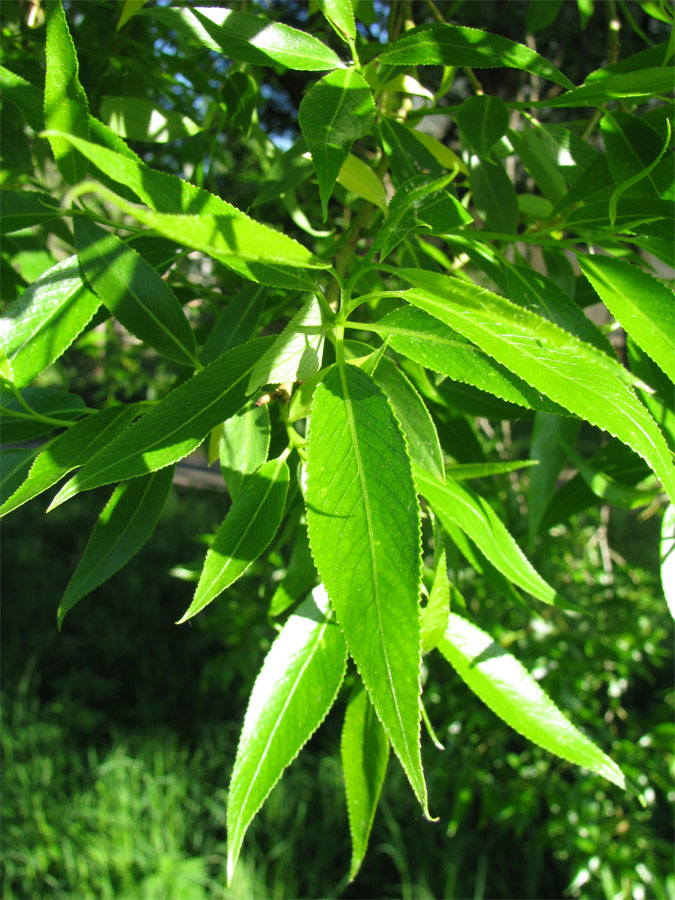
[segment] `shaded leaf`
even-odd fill
[[[665,67],[654,67],[633,72],[608,76],[572,89],[556,97],[533,103],[515,104],[522,106],[545,107],[549,108],[580,107],[587,105],[600,106],[610,100],[630,97],[637,98],[670,93],[672,89],[672,70]]]
[[[519,215],[517,196],[514,186],[500,162],[488,162],[475,156],[471,156],[469,169],[473,203],[488,229],[504,234],[514,234],[517,228]]]
[[[618,766],[568,720],[517,659],[506,651],[479,628],[452,613],[445,637],[437,647],[470,688],[494,712],[514,729],[536,744],[570,762],[588,768],[622,788],[626,788],[625,778]]]
[[[81,599],[117,572],[138,552],[154,531],[172,486],[174,466],[158,472],[133,479],[117,486],[110,499],[99,516],[80,560],[66,588],[58,608],[58,623],[60,628],[67,613]]]
[[[227,814],[228,848],[227,877],[230,884],[246,830],[286,767],[290,764],[330,710],[344,677],[346,654],[344,637],[332,618],[324,590],[318,587],[289,619],[267,655],[252,690],[240,738],[228,793]]]
[[[40,452],[40,448],[20,447],[22,448],[4,448],[0,450],[0,510],[5,503],[17,490],[25,479],[36,455]]]
[[[57,202],[47,194],[37,191],[28,191],[0,190],[0,234],[7,234],[52,220],[61,216],[61,211]]]
[[[178,112],[164,109],[150,100],[144,98],[124,96],[118,97],[107,96],[101,99],[100,116],[104,123],[118,135],[129,140],[144,142],[164,143],[188,137],[198,133],[202,129],[194,121]]]
[[[426,604],[422,609],[421,630],[422,653],[426,654],[435,648],[444,635],[447,628],[450,609],[450,582],[448,577],[447,560],[445,551],[441,544],[440,552],[437,551],[437,560],[433,583]]]
[[[467,141],[469,145],[479,156],[487,158],[492,148],[507,132],[509,121],[509,111],[504,101],[497,97],[488,95],[474,95],[465,99],[456,111],[456,119],[463,136]]]
[[[283,579],[279,584],[274,593],[270,602],[269,613],[270,617],[280,616],[304,594],[317,584],[317,574],[311,554],[307,533],[306,525],[300,523],[293,537],[293,547],[287,571]]]
[[[239,128],[248,135],[257,98],[257,85],[254,79],[246,73],[237,71],[232,73],[225,82],[222,89],[222,99],[225,104],[228,123],[233,127]]]
[[[270,442],[270,417],[267,407],[252,405],[238,412],[223,423],[219,441],[219,457],[222,474],[232,499],[236,499],[248,475],[254,472],[266,461]]]
[[[32,417],[10,389],[0,384],[0,405],[2,412],[0,419],[0,431],[3,443],[9,444],[28,441],[61,427],[57,422],[71,422],[80,418],[88,411],[83,399],[79,396],[61,389],[29,387],[21,391],[22,398],[33,410],[43,416],[53,418],[53,422],[48,422]]]
[[[235,346],[246,342],[253,334],[265,302],[265,288],[258,285],[251,284],[245,287],[227,305],[212,328],[200,354],[202,363],[207,364],[221,354]]]
[[[566,453],[561,441],[571,444],[575,441],[580,425],[580,420],[540,412],[536,415],[530,443],[530,459],[539,463],[530,473],[528,496],[528,529],[530,544],[538,532],[546,509],[556,489],[558,479],[566,458]]]

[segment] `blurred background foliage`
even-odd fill
[[[532,561],[584,614],[545,609],[539,616],[510,604],[448,548],[458,595],[494,639],[511,648],[564,710],[614,758],[643,793],[645,805],[529,744],[483,706],[438,657],[424,673],[426,710],[445,750],[422,743],[435,824],[423,821],[397,764],[391,761],[366,860],[354,885],[347,885],[349,839],[338,751],[343,705],[337,706],[271,795],[250,830],[231,890],[225,886],[225,791],[251,684],[275,633],[266,610],[292,552],[282,533],[272,554],[194,621],[178,629],[173,625],[193,594],[189,574],[225,514],[226,494],[175,487],[156,533],[132,563],[71,612],[61,634],[56,631],[56,604],[108,492],[95,490],[45,516],[40,500],[16,511],[3,527],[2,782],[2,897],[134,898],[409,897],[664,899],[675,895],[672,871],[673,746],[672,625],[658,581],[658,516],[596,505],[549,529],[532,548]],[[65,4],[80,59],[80,77],[95,115],[104,96],[142,96],[212,127],[180,142],[130,145],[151,165],[189,178],[247,209],[259,188],[263,146],[229,125],[219,97],[228,62],[207,51],[190,48],[145,17],[112,34],[118,5],[80,1]],[[92,405],[163,396],[178,371],[106,322],[88,330],[40,383],[77,391]],[[608,9],[620,13],[622,58],[666,37],[664,26],[635,3],[550,2],[558,17],[536,30],[536,48],[577,82],[606,62]],[[237,286],[231,272],[184,257],[171,270],[171,281],[199,336]],[[18,113],[8,103],[3,110],[3,177],[9,186],[57,183],[46,144],[27,135]],[[258,107],[259,126],[282,147],[298,138],[295,115],[313,73],[268,71]],[[41,230],[4,239],[1,256],[4,302],[63,255],[69,233],[47,240]],[[0,5],[5,66],[41,86],[44,30],[26,26],[33,3],[5,1]],[[458,418],[444,424],[457,432],[469,458],[526,458],[530,424]],[[434,2],[445,18],[522,41],[531,5],[522,1]],[[480,489],[523,543],[527,473],[483,479]],[[311,30],[339,51],[336,38],[305,1],[275,0],[267,5],[272,16]],[[486,69],[480,73],[487,91],[512,99],[520,89],[519,72]],[[141,238],[139,249],[162,270],[176,259],[166,242]],[[392,7],[377,1],[368,39],[386,42]],[[301,237],[277,198],[253,212]],[[315,187],[307,181],[297,187],[298,203],[315,225],[320,222]],[[270,290],[261,325],[274,326],[279,298]],[[446,102],[457,103],[468,94],[468,83],[459,75]],[[590,428],[581,438],[590,454],[604,439]],[[439,74],[430,66],[423,74],[432,84]]]

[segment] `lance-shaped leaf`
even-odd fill
[[[539,463],[530,473],[528,496],[528,531],[531,544],[540,527],[546,509],[555,491],[560,473],[567,457],[560,440],[573,445],[581,424],[579,420],[545,413],[537,413],[535,420],[530,443],[530,459]]]
[[[486,95],[473,95],[464,100],[456,112],[456,119],[463,136],[467,141],[470,147],[481,157],[488,158],[492,148],[506,133],[509,123],[509,111],[504,101],[497,97]]]
[[[87,282],[114,316],[133,334],[161,353],[179,363],[193,367],[197,364],[194,334],[186,318],[181,305],[168,285],[144,259],[113,234],[102,229],[84,217],[76,217],[74,223],[75,241],[81,268]]]
[[[573,83],[551,63],[526,46],[486,31],[441,23],[434,23],[413,28],[400,37],[383,52],[378,61],[386,65],[435,65],[464,66],[479,68],[510,67],[529,72],[567,88],[573,88]]]
[[[387,396],[406,436],[411,459],[443,481],[445,477],[443,455],[435,425],[424,403],[412,384],[391,359],[382,356],[372,377]]]
[[[270,602],[269,617],[279,616],[284,612],[315,585],[318,580],[309,545],[306,526],[300,523],[293,537],[293,547],[286,575],[278,586]]]
[[[196,449],[211,429],[237,412],[245,403],[245,388],[252,369],[260,354],[269,345],[270,339],[260,338],[223,354],[207,367],[173,390],[136,423],[127,428],[119,437],[96,454],[62,489],[52,503],[50,509],[82,491],[156,471],[178,461]]]
[[[10,362],[14,375],[14,383],[18,388],[27,385],[48,366],[61,356],[92,318],[100,305],[99,299],[83,282],[76,256],[71,256],[44,272],[19,298],[9,305],[0,320],[0,346]]]
[[[219,439],[219,455],[221,470],[231,498],[235,501],[247,476],[258,469],[266,460],[270,441],[270,418],[267,406],[252,406],[241,410],[224,422]]]
[[[311,88],[302,101],[299,110],[299,123],[317,174],[324,219],[326,219],[328,201],[332,194],[337,177],[354,141],[368,133],[374,120],[375,108],[370,88],[361,75],[352,68],[336,70],[327,75]]]
[[[177,178],[153,170],[136,159],[64,133],[63,138],[69,141],[108,177],[134,192],[151,210],[145,210],[102,188],[104,196],[145,225],[177,243],[205,252],[254,281],[296,289],[314,286],[303,268],[327,268],[331,264],[319,260],[298,242],[250,218],[235,207],[212,194]]]
[[[222,101],[225,105],[226,109],[227,120],[230,127],[239,128],[248,136],[258,94],[258,88],[254,79],[244,72],[234,71],[226,80],[222,88]]]
[[[470,160],[470,183],[473,196],[473,203],[488,229],[504,234],[512,234],[516,232],[519,216],[518,202],[515,188],[500,161],[490,162],[473,155]]]
[[[422,611],[422,653],[426,654],[436,647],[447,629],[450,611],[451,587],[448,575],[447,562],[445,549],[441,549],[437,556],[436,570],[427,602]],[[437,540],[442,548],[442,539],[439,533]]]
[[[675,384],[675,296],[667,286],[643,270],[625,261],[601,255],[585,256],[579,254],[578,261],[582,271],[605,304],[624,329],[670,378]]]
[[[441,522],[459,527],[476,544],[491,563],[514,583],[545,603],[555,603],[557,593],[535,570],[488,502],[467,487],[458,484],[448,477],[445,485],[420,468],[415,466],[415,481],[420,492],[431,505]]]
[[[623,774],[616,764],[570,722],[518,660],[507,652],[486,633],[460,616],[451,613],[448,629],[438,648],[473,692],[494,712],[509,725],[528,739],[554,754],[572,763],[590,769],[625,790],[626,784]]]
[[[60,628],[67,613],[77,602],[117,572],[138,552],[154,531],[172,486],[174,467],[169,467],[163,470],[131,480],[117,486],[110,499],[100,514],[81,558],[66,588],[58,608],[58,624]]]
[[[389,758],[389,741],[363,686],[359,683],[349,700],[345,715],[340,747],[352,848],[352,855],[349,876],[350,882],[354,880],[365,855]]]
[[[357,157],[349,153],[340,170],[337,181],[349,191],[377,206],[386,216],[387,212],[387,200],[386,193],[383,183],[373,170],[367,164]]]
[[[144,142],[164,143],[189,137],[198,133],[201,129],[194,121],[178,112],[164,109],[147,99],[135,97],[115,97],[107,96],[102,99],[100,107],[100,115],[105,124],[118,135],[129,140]]]
[[[164,8],[156,7],[141,13],[148,15],[180,33],[192,38],[209,49],[239,61],[267,67],[275,63],[283,65],[290,69],[306,71],[323,71],[344,65],[337,55],[317,38],[300,30],[257,16],[233,11],[223,7],[218,8],[204,7]]]
[[[3,443],[9,444],[28,441],[53,431],[60,427],[59,421],[62,420],[64,424],[81,418],[89,412],[82,398],[78,395],[56,388],[45,388],[29,387],[20,392],[25,403],[35,412],[44,417],[48,417],[47,421],[32,416],[18,400],[13,391],[0,384],[0,431]]]
[[[192,603],[177,624],[182,624],[198,613],[242,575],[266,548],[278,530],[283,515],[290,476],[284,457],[279,457],[264,464],[252,474],[247,475],[208,552]]]
[[[661,569],[661,578],[665,598],[672,617],[675,618],[675,507],[672,503],[666,509],[662,522],[660,547]]]
[[[26,477],[33,462],[41,448],[23,448],[5,448],[0,450],[0,504],[4,505],[7,499],[14,494]]]
[[[206,364],[210,362],[222,353],[248,340],[253,334],[265,301],[265,288],[252,284],[244,287],[226,307],[218,318],[202,348],[200,355],[202,363]]]
[[[432,316],[412,307],[405,307],[394,311],[368,327],[383,337],[389,337],[389,347],[426,367],[458,381],[473,385],[502,399],[529,408],[564,412],[558,405],[550,402],[524,380],[518,378],[459,333]],[[352,327],[363,327],[362,323],[354,323]]]
[[[543,194],[554,206],[566,200],[567,188],[565,179],[559,163],[560,155],[559,148],[548,136],[547,132],[542,128],[526,127],[519,131],[508,129],[508,139],[523,165]]]
[[[253,371],[248,387],[248,394],[252,393],[265,384],[292,383],[296,381],[305,381],[312,377],[320,368],[325,331],[321,307],[314,294],[303,305],[299,312],[294,316],[266,354],[261,358]]]
[[[425,175],[432,178],[440,178],[446,175],[445,168],[426,145],[421,132],[416,131],[392,119],[383,119],[381,125],[383,147],[390,159],[392,179],[395,185],[399,186],[405,181],[418,175]]]
[[[44,99],[44,122],[47,129],[74,134],[86,139],[89,135],[88,106],[87,99],[78,77],[78,61],[61,2],[57,0],[47,7],[46,64]],[[87,164],[68,143],[58,136],[50,136],[50,143],[60,172],[68,183],[75,184],[86,176]]]
[[[228,793],[227,814],[228,847],[227,878],[231,881],[246,830],[286,767],[290,764],[329,712],[343,680],[346,662],[346,649],[344,639],[329,610],[325,591],[319,586],[289,619],[267,655],[252,691],[241,734]]]
[[[314,395],[311,412],[306,497],[308,529],[313,556],[352,654],[378,715],[427,816],[426,788],[422,770],[419,739],[420,701],[420,542],[419,509],[405,440],[387,399],[369,376],[353,365],[332,368]]]
[[[28,191],[0,190],[0,234],[7,234],[49,221],[59,217],[62,212],[57,201],[47,194],[37,191]]]
[[[668,185],[662,183],[664,173],[668,182],[672,183],[672,166],[668,163],[667,172],[652,169],[652,164],[659,159],[663,151],[663,140],[657,131],[638,117],[616,111],[605,113],[601,122],[601,129],[607,154],[607,160],[615,184],[620,185],[629,181],[633,183],[640,182],[640,190],[643,196],[661,197],[664,189]],[[644,172],[644,179],[639,178]]]
[[[139,411],[135,405],[120,405],[93,414],[76,423],[48,444],[39,454],[25,480],[0,508],[0,517],[7,514],[50,488],[69,472],[88,461],[100,449],[114,439]]]
[[[417,286],[403,295],[412,303],[459,331],[524,380],[576,415],[607,431],[629,446],[645,459],[671,496],[675,498],[675,473],[669,449],[657,425],[640,402],[630,386],[631,376],[619,363],[551,323],[489,291],[472,284],[421,270],[397,270],[399,275]]]
[[[35,132],[41,131],[44,127],[44,116],[43,111],[44,101],[43,92],[21,76],[16,74],[5,67],[0,65],[0,89],[3,95],[3,99],[9,100],[20,110],[26,121]]]
[[[553,98],[548,98],[544,101],[515,103],[514,107],[580,107],[588,105],[601,106],[612,99],[647,97],[653,95],[669,94],[672,90],[672,69],[668,67],[654,67],[623,74],[611,75],[599,80],[582,85]]]

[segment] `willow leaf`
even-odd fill
[[[227,854],[227,877],[230,884],[247,828],[285,769],[293,760],[329,712],[343,680],[346,662],[346,649],[343,634],[332,619],[324,589],[317,588],[289,619],[268,653],[252,690],[240,738],[228,793],[227,812],[228,847]]]
[[[494,712],[519,733],[550,752],[574,764],[589,768],[625,790],[626,784],[623,774],[616,764],[570,722],[517,659],[507,652],[486,633],[460,616],[451,613],[448,629],[438,648],[470,688]]]
[[[251,405],[235,414],[224,422],[220,433],[218,453],[223,476],[232,500],[236,499],[247,476],[254,472],[266,461],[270,442],[271,423],[268,407]]]
[[[306,497],[308,529],[313,556],[356,664],[379,717],[426,814],[427,800],[419,746],[420,694],[420,536],[419,511],[405,439],[385,396],[369,376],[353,365],[331,368],[315,394],[311,411]]]

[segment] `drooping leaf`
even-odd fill
[[[326,326],[324,322],[321,307],[314,294],[303,305],[299,312],[293,317],[284,330],[276,339],[267,353],[263,355],[252,372],[247,391],[250,395],[263,385],[305,381],[313,376],[320,368]]]
[[[446,632],[450,610],[450,583],[448,575],[446,552],[442,547],[437,555],[436,568],[433,581],[426,604],[422,610],[421,629],[422,653],[426,654],[436,647]]]
[[[267,67],[277,63],[292,69],[307,71],[319,71],[332,69],[343,65],[338,56],[317,38],[300,30],[275,22],[260,16],[237,12],[223,7],[155,7],[140,14],[150,16],[182,34],[186,35],[209,49],[239,61]]]
[[[384,394],[364,372],[351,365],[331,369],[315,393],[312,405],[307,470],[306,500],[308,529],[313,556],[352,654],[379,717],[425,812],[427,805],[419,742],[420,696],[420,613],[419,609],[420,563],[419,510],[403,435]]]
[[[479,478],[484,478],[516,471],[538,465],[536,460],[512,460],[511,461],[464,463],[450,463],[446,465],[446,473],[451,476],[454,481],[460,481]]]
[[[578,254],[578,261],[581,269],[607,307],[624,329],[675,383],[675,295],[665,284],[631,263],[622,260],[596,254],[592,256]]]
[[[79,262],[86,281],[110,311],[131,333],[166,356],[183,365],[194,367],[197,363],[195,338],[181,305],[168,285],[155,270],[138,254],[113,234],[102,229],[85,217],[75,217],[74,233]]]
[[[285,576],[276,589],[270,602],[269,613],[270,617],[280,616],[292,605],[316,585],[318,578],[311,554],[307,533],[306,525],[299,524],[293,538],[293,547],[287,571]]]
[[[17,448],[12,447],[0,449],[0,509],[17,490],[26,478],[35,457],[40,451],[39,447],[35,448],[25,447]]]
[[[566,199],[567,187],[559,162],[560,155],[558,147],[551,141],[547,140],[547,134],[542,128],[526,127],[519,131],[508,129],[508,138],[523,165],[543,194],[554,206]]]
[[[197,134],[202,129],[192,119],[177,112],[165,109],[150,100],[144,98],[127,96],[119,97],[107,96],[102,99],[100,107],[100,115],[103,122],[119,136],[133,141],[162,143],[182,139]]]
[[[85,464],[62,489],[52,503],[50,510],[79,492],[156,471],[178,461],[196,449],[211,429],[231,416],[244,406],[246,384],[259,355],[269,346],[270,338],[259,338],[242,346],[236,347],[216,359],[204,369],[172,391],[138,421],[129,427]]]
[[[662,184],[655,171],[649,171],[650,167],[662,154],[663,140],[653,128],[638,117],[617,111],[606,111],[600,124],[607,155],[607,160],[615,185],[621,185],[628,181],[635,183],[639,180],[641,192],[644,196],[661,197],[667,185]],[[672,166],[668,165],[665,175],[672,185]]]
[[[232,500],[236,499],[248,475],[254,472],[266,461],[269,447],[271,426],[269,413],[267,407],[251,405],[238,412],[223,423],[219,441],[219,456],[222,473]]]
[[[56,0],[47,6],[46,65],[44,100],[44,128],[73,134],[85,139],[89,138],[88,106],[87,99],[78,77],[78,62],[76,52],[60,0]],[[54,134],[50,142],[57,165],[66,182],[74,185],[86,176],[87,164],[68,143]]]
[[[460,616],[451,614],[445,637],[437,647],[470,688],[494,712],[514,729],[536,744],[571,763],[585,767],[625,789],[625,779],[619,767],[569,721],[519,661],[506,651],[487,634]]]
[[[257,86],[255,80],[245,72],[235,71],[226,80],[222,89],[222,101],[225,105],[227,118],[230,127],[240,128],[248,136],[257,98]]]
[[[530,443],[530,459],[539,463],[530,473],[528,496],[528,529],[530,544],[538,532],[546,509],[555,491],[559,476],[566,458],[566,454],[561,441],[571,444],[575,441],[580,425],[580,420],[540,412],[536,415]]]
[[[661,564],[661,578],[665,598],[672,617],[675,618],[675,506],[671,503],[666,509],[662,522],[660,550]]]
[[[597,497],[610,504],[629,509],[635,509],[652,504],[659,494],[659,490],[641,490],[620,482],[603,472],[595,468],[575,451],[573,447],[563,445],[572,464],[576,466],[582,478]]]
[[[630,386],[631,377],[619,363],[533,313],[515,306],[492,292],[456,278],[441,276],[421,270],[397,270],[399,275],[417,286],[403,295],[410,302],[459,331],[520,377],[574,414],[607,431],[627,444],[646,460],[671,496],[675,496],[675,471],[667,445],[655,422],[640,403]]]
[[[4,66],[0,66],[0,88],[4,99],[8,100],[20,110],[29,126],[37,133],[44,128],[44,101],[43,92],[21,76],[11,71]]]
[[[497,97],[488,95],[473,95],[464,100],[456,112],[456,119],[463,136],[467,140],[470,147],[481,157],[488,158],[492,148],[507,132],[509,120],[509,111],[504,101]]]
[[[151,210],[140,208],[109,192],[101,190],[105,197],[145,225],[177,243],[205,252],[252,280],[293,289],[304,289],[313,286],[310,278],[301,269],[306,268],[327,268],[329,263],[321,261],[298,242],[252,219],[230,204],[211,194],[177,178],[152,170],[138,160],[68,135],[62,136],[113,180],[130,188]]]
[[[337,177],[337,181],[349,191],[377,206],[386,216],[387,212],[387,198],[383,183],[371,168],[364,162],[351,154],[348,154]]]
[[[350,881],[354,880],[365,855],[389,758],[389,741],[363,686],[360,682],[351,696],[346,709],[340,747],[352,848],[352,855],[349,876]]]
[[[394,311],[367,327],[383,337],[389,337],[389,347],[430,369],[458,381],[471,384],[500,398],[527,408],[542,409],[552,412],[560,409],[527,383],[513,374],[489,356],[480,348],[432,316],[412,307],[405,307]]]
[[[441,522],[457,526],[480,548],[490,562],[510,580],[543,602],[550,604],[556,601],[556,592],[536,571],[524,555],[513,538],[488,502],[467,487],[459,484],[448,478],[444,484],[420,468],[414,467],[417,488],[431,505]]]
[[[624,74],[611,75],[572,89],[556,97],[533,103],[515,104],[519,106],[528,106],[554,108],[591,106],[601,106],[612,99],[647,97],[651,95],[669,94],[672,89],[672,70],[666,67],[655,67]]]
[[[309,178],[314,170],[305,141],[301,138],[284,153],[279,156],[270,168],[261,184],[258,192],[252,203],[252,207],[264,204],[276,198],[297,187]]]
[[[279,778],[323,720],[332,706],[343,679],[346,662],[346,648],[342,633],[332,617],[324,590],[319,586],[289,619],[267,655],[252,691],[240,738],[228,793],[227,814],[228,850],[227,877],[230,884],[246,830]]]
[[[83,464],[104,446],[114,439],[139,411],[134,405],[121,405],[106,409],[88,416],[70,427],[40,451],[26,479],[0,508],[0,517],[7,514],[51,487],[70,471]]]
[[[0,234],[8,234],[25,228],[44,223],[59,217],[61,213],[58,202],[48,195],[39,191],[16,191],[2,189],[0,193]]]
[[[0,345],[12,366],[15,385],[20,388],[25,386],[63,354],[92,318],[100,305],[100,299],[83,283],[76,256],[71,256],[46,271],[9,306],[0,318]]]
[[[354,141],[368,133],[373,122],[375,113],[374,101],[368,84],[355,69],[338,69],[325,76],[308,91],[300,105],[298,117],[303,136],[311,154],[313,163],[318,178],[324,221],[327,215],[327,205],[334,188],[337,177]]]
[[[207,364],[218,356],[231,348],[247,341],[253,334],[265,302],[265,288],[254,284],[245,286],[227,305],[212,328],[207,339],[202,348],[200,355],[202,363]]]
[[[48,419],[32,417],[11,390],[0,384],[0,431],[3,443],[9,444],[32,440],[37,437],[52,432],[65,424],[75,421],[88,412],[86,405],[80,396],[58,388],[47,388],[29,387],[22,390],[21,395],[25,404],[41,416]]]
[[[379,58],[381,63],[387,65],[443,65],[479,68],[510,67],[532,73],[566,88],[573,88],[573,83],[553,65],[530,48],[501,36],[477,29],[451,25],[442,22],[418,26],[408,31],[387,47]]]
[[[476,156],[470,156],[470,183],[475,207],[489,230],[505,234],[513,234],[516,230],[519,217],[518,202],[515,188],[500,161],[489,162]]]
[[[443,455],[434,422],[421,398],[411,383],[391,359],[382,356],[372,377],[387,396],[406,436],[411,459],[443,481],[445,477]]]
[[[287,465],[283,456],[263,464],[254,472],[247,475],[208,552],[192,603],[177,624],[183,624],[203,609],[244,573],[266,548],[277,531],[282,519],[290,477]]]
[[[154,531],[172,485],[174,468],[170,466],[160,471],[125,482],[117,486],[110,499],[100,514],[81,558],[66,588],[58,608],[58,623],[60,628],[67,613],[75,604],[122,568],[138,552]]]

